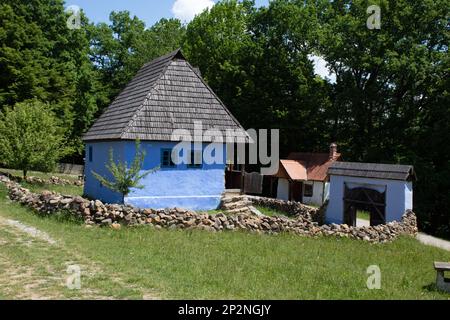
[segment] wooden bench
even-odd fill
[[[446,279],[445,277],[445,273],[446,271],[450,271],[450,263],[442,262],[434,262],[434,267],[437,272],[437,277],[436,284],[438,289],[446,292],[450,293],[450,279]]]

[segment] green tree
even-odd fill
[[[144,150],[141,150],[139,141],[136,141],[136,152],[130,167],[126,161],[115,160],[113,155],[114,151],[110,147],[109,154],[109,161],[106,167],[114,179],[108,179],[93,171],[91,172],[97,180],[110,190],[120,193],[122,196],[122,202],[124,202],[124,198],[129,194],[132,188],[144,189],[144,185],[140,185],[140,181],[151,173],[156,171],[160,168],[155,168],[151,170],[141,173],[141,169],[145,159],[146,154]]]
[[[185,29],[177,19],[162,19],[153,26],[147,29],[144,22],[135,16],[131,17],[129,11],[121,11],[110,13],[111,24],[101,23],[91,27],[91,56],[97,69],[101,75],[102,82],[105,86],[104,90],[106,90],[109,100],[113,99],[127,84],[136,73],[143,65],[151,60],[176,49],[180,47],[182,39],[184,35]]]
[[[67,145],[63,131],[58,125],[58,121],[55,117],[49,106],[40,102],[35,101],[15,104],[14,108],[6,107],[0,114],[0,162],[10,168],[23,171],[23,177],[26,178],[28,170],[36,170],[46,172],[52,171],[55,167],[59,159],[73,151],[65,145]]]
[[[199,15],[188,25],[183,48],[192,64],[199,66],[205,79],[243,125],[248,128],[281,128],[281,150],[284,155],[293,150],[301,150],[310,151],[315,149],[326,148],[330,141],[327,135],[327,110],[330,105],[328,86],[324,80],[315,76],[312,61],[308,58],[313,51],[311,44],[317,23],[314,6],[305,5],[303,1],[288,1],[284,0],[272,1],[268,7],[256,9],[253,1],[226,0],[217,3],[212,9]]]
[[[12,106],[19,102],[33,99],[49,103],[53,107],[54,112],[66,129],[67,141],[79,155],[83,149],[80,137],[91,125],[97,113],[98,105],[106,103],[97,72],[89,59],[90,47],[88,21],[84,14],[81,15],[81,28],[72,30],[67,27],[67,21],[70,13],[64,12],[64,0],[3,0],[0,5],[0,66],[0,110],[5,106]]]
[[[332,134],[341,142],[346,160],[414,164],[420,181],[415,184],[415,209],[419,216],[419,223],[422,230],[450,237],[450,216],[448,206],[450,186],[448,182],[450,156],[447,141],[449,137],[448,115],[450,111],[448,94],[449,61],[448,57],[449,31],[449,8],[447,0],[425,1],[399,0],[363,1],[340,0],[331,2],[321,0],[320,9],[317,48],[336,75],[337,80],[332,89],[333,108],[329,111]],[[369,30],[366,25],[368,17],[366,10],[372,3],[381,7],[381,29]]]

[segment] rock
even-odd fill
[[[95,200],[94,204],[94,208],[98,210],[99,209],[103,208],[103,203],[99,200]]]
[[[65,204],[63,205],[69,204],[73,202],[73,199],[71,198],[65,198],[61,200],[61,204]]]
[[[119,230],[121,229],[121,225],[117,223],[113,223],[112,225],[111,223],[111,228],[115,230]]]
[[[265,222],[261,224],[263,228],[264,227],[266,230],[270,230],[271,229],[270,225],[266,222]]]
[[[151,209],[144,209],[143,212],[143,214],[149,216],[153,215],[153,210]]]
[[[228,225],[225,227],[227,231],[228,229],[230,231],[235,229],[235,227],[234,226],[230,224],[231,225]]]
[[[203,218],[202,223],[207,226],[213,225],[213,222],[209,219],[204,219]]]
[[[105,219],[101,221],[101,224],[104,225],[111,225],[112,223],[112,219]]]
[[[177,229],[177,225],[176,224],[172,224],[169,226],[169,230],[173,230]]]

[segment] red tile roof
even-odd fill
[[[309,181],[326,181],[328,169],[332,164],[340,159],[341,154],[337,153],[334,158],[331,159],[329,153],[292,153],[288,156],[288,160],[280,160],[280,170],[276,176],[279,177],[288,178],[292,180]]]

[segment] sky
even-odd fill
[[[66,0],[66,7],[73,5],[80,7],[84,11],[91,21],[96,22],[109,22],[109,15],[111,11],[121,11],[126,10],[130,11],[132,15],[135,15],[142,20],[145,21],[147,26],[151,26],[162,18],[178,18],[184,22],[188,22],[193,18],[195,14],[201,13],[204,9],[212,6],[217,1],[209,0]],[[269,0],[256,0],[256,6],[268,5]]]
[[[145,22],[147,27],[151,26],[162,18],[177,18],[186,23],[192,20],[196,14],[201,13],[204,9],[212,7],[216,1],[212,0],[66,0],[66,7],[77,6],[83,10],[90,20],[96,23],[103,22],[109,22],[109,14],[113,11],[119,11],[128,10],[131,14],[136,16]],[[321,58],[316,56],[309,56],[315,65],[315,73],[325,78],[329,78],[333,83],[337,80],[334,75],[330,75],[326,66],[326,62]],[[255,0],[257,6],[268,6],[269,0]]]

